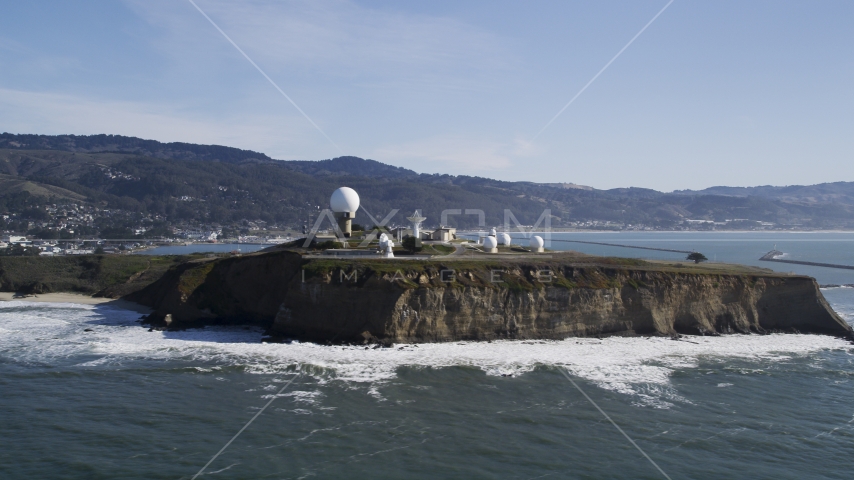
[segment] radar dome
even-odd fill
[[[483,247],[486,249],[492,249],[497,248],[497,242],[496,238],[491,236],[488,236],[484,238],[483,243]]]
[[[529,244],[531,248],[536,249],[543,248],[544,244],[544,241],[542,237],[538,236],[533,236],[530,240]]]
[[[347,212],[354,213],[358,210],[360,203],[359,197],[356,191],[348,187],[342,187],[334,191],[330,199],[330,206],[333,212],[338,213],[342,213]]]
[[[511,239],[510,235],[506,233],[503,233],[499,235],[500,243],[507,246],[511,245]]]

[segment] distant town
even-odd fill
[[[142,214],[118,209],[100,208],[80,203],[66,203],[30,208],[22,212],[0,214],[0,255],[39,255],[126,254],[161,246],[206,243],[272,245],[288,242],[305,236],[313,217],[309,216],[302,225],[277,225],[258,219],[251,220],[245,219],[235,224],[227,225],[212,223],[172,222],[160,215]],[[784,225],[748,219],[729,219],[720,221],[685,219],[681,223],[668,227],[594,220],[590,221],[565,222],[551,228],[551,232],[596,231],[606,232],[633,231],[808,231],[799,225]],[[386,226],[392,230],[407,223],[393,222]],[[427,229],[441,228],[438,224],[424,224]],[[470,232],[484,231],[488,226],[481,228],[468,228]],[[318,234],[331,234],[330,230],[320,230]]]
[[[118,253],[134,252],[157,245],[214,242],[228,244],[274,244],[302,237],[312,228],[331,191],[343,185],[357,189],[365,203],[352,222],[372,228],[376,222],[391,228],[406,226],[404,215],[419,209],[427,218],[423,228],[454,227],[461,233],[501,228],[509,209],[520,224],[545,228],[546,222],[552,232],[593,231],[854,231],[854,181],[797,186],[715,187],[667,192],[635,187],[602,190],[572,183],[537,183],[525,181],[501,181],[488,178],[421,173],[368,159],[348,156],[315,161],[273,159],[262,153],[222,146],[170,143],[113,135],[36,135],[0,133],[0,255],[63,255],[89,252]],[[397,208],[400,212],[384,222],[385,216]],[[455,212],[450,219],[441,212]]]

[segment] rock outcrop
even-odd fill
[[[172,314],[173,326],[217,322],[250,322],[265,325],[280,336],[323,342],[430,342],[503,339],[560,339],[572,336],[617,335],[654,335],[792,332],[815,333],[852,337],[852,329],[829,307],[813,278],[793,275],[708,272],[696,267],[666,268],[637,261],[572,257],[543,260],[440,262],[305,259],[293,252],[276,252],[175,267],[158,283],[137,294],[133,300],[154,307],[159,315]]]

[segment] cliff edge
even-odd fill
[[[506,339],[561,339],[573,336],[618,335],[653,335],[793,332],[826,334],[852,338],[852,328],[829,307],[813,278],[734,266],[663,265],[636,260],[558,254],[545,258],[483,259],[387,260],[308,258],[294,252],[280,251],[233,258],[191,261],[172,268],[157,282],[127,298],[155,309],[154,320],[170,315],[170,326],[191,326],[214,323],[252,323],[268,327],[276,335],[310,341],[340,343],[375,341],[397,343]]]

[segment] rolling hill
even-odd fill
[[[392,222],[403,223],[406,215],[419,208],[431,223],[437,223],[444,209],[482,209],[490,226],[504,223],[504,210],[509,208],[522,223],[533,224],[546,208],[551,209],[553,226],[577,226],[579,222],[610,222],[672,229],[687,219],[717,221],[746,219],[802,228],[854,228],[854,181],[808,186],[766,187],[715,187],[700,191],[679,191],[668,193],[640,188],[603,190],[567,183],[508,182],[470,176],[430,175],[351,156],[318,161],[278,161],[261,153],[222,146],[169,143],[112,135],[74,136],[19,135],[0,133],[0,211],[11,208],[2,199],[16,197],[15,209],[26,191],[28,206],[49,202],[74,201],[95,204],[139,215],[158,215],[172,222],[238,224],[243,221],[259,219],[281,225],[300,226],[326,204],[330,192],[343,184],[359,190],[364,208],[378,219],[393,209],[401,210]],[[477,217],[472,215],[451,215],[449,224],[460,227],[476,227]],[[373,223],[361,211],[356,222]]]

